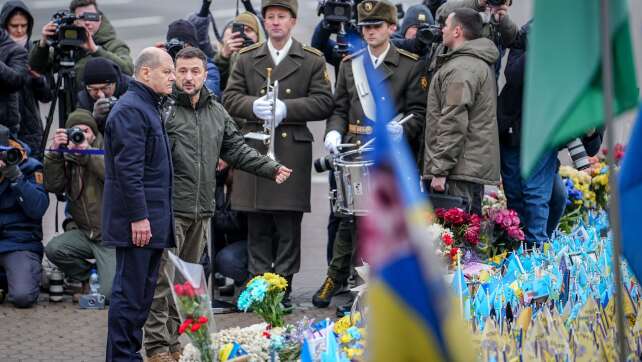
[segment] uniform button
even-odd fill
[[[385,101],[385,97],[381,97],[381,100],[384,101]]]
[[[260,92],[261,95],[264,95],[265,94],[265,90],[263,89],[261,89]]]
[[[282,138],[286,138],[287,137],[287,133],[285,132],[284,132],[281,134]]]
[[[289,88],[288,87],[285,91],[286,94],[291,94],[291,89]]]
[[[356,124],[360,124],[360,120],[357,119],[356,122]]]
[[[359,140],[357,140],[356,144],[359,145],[361,145],[361,141]]]

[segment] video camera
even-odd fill
[[[0,161],[4,162],[6,166],[11,166],[16,165],[20,163],[22,159],[22,152],[17,148],[6,146],[0,146]]]
[[[49,41],[50,45],[55,48],[68,49],[74,49],[81,48],[82,45],[86,43],[88,34],[85,28],[74,24],[76,20],[92,21],[96,22],[100,20],[100,15],[97,13],[91,13],[87,12],[80,16],[77,16],[68,10],[56,12],[52,17],[52,21],[57,26],[55,34]]]
[[[341,23],[346,23],[350,22],[353,18],[353,10],[354,4],[352,0],[319,0],[318,9],[318,16],[323,15],[325,21],[331,24],[337,25]]]
[[[85,136],[84,132],[81,128],[77,127],[73,127],[65,130],[69,141],[75,144],[82,144],[85,140]]]
[[[488,5],[497,7],[505,5],[511,6],[512,4],[512,0],[487,0]]]
[[[420,25],[417,29],[417,33],[415,37],[425,44],[441,43],[443,39],[443,35],[441,27],[438,25],[433,25],[425,23]]]

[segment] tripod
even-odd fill
[[[68,115],[75,109],[76,103],[75,80],[76,82],[75,63],[73,60],[73,52],[70,57],[61,57],[60,64],[52,101],[46,120],[46,125],[41,143],[41,149],[45,149],[48,136],[53,122],[56,106],[58,104],[59,127],[63,129]]]

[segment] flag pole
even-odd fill
[[[606,126],[607,146],[608,150],[607,159],[609,167],[609,183],[611,191],[609,209],[609,215],[612,234],[613,254],[613,267],[616,290],[616,313],[618,354],[620,362],[626,361],[627,351],[624,320],[622,275],[620,259],[621,251],[621,235],[619,209],[619,199],[617,179],[615,173],[615,139],[613,121],[613,101],[612,46],[611,41],[609,0],[600,0],[602,19],[601,25],[602,41],[602,72],[604,121]]]

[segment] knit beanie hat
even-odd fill
[[[193,24],[188,21],[183,19],[179,19],[169,24],[166,39],[168,41],[174,38],[184,42],[188,43],[193,46],[198,46],[199,43],[197,37],[195,28]]]
[[[92,58],[87,62],[84,70],[83,79],[85,85],[111,83],[117,83],[119,76],[119,72],[116,64],[105,58],[98,57],[96,58]]]
[[[259,33],[259,25],[256,17],[252,14],[246,11],[247,12],[240,13],[234,20],[235,23],[240,23],[250,28],[258,35]]]

